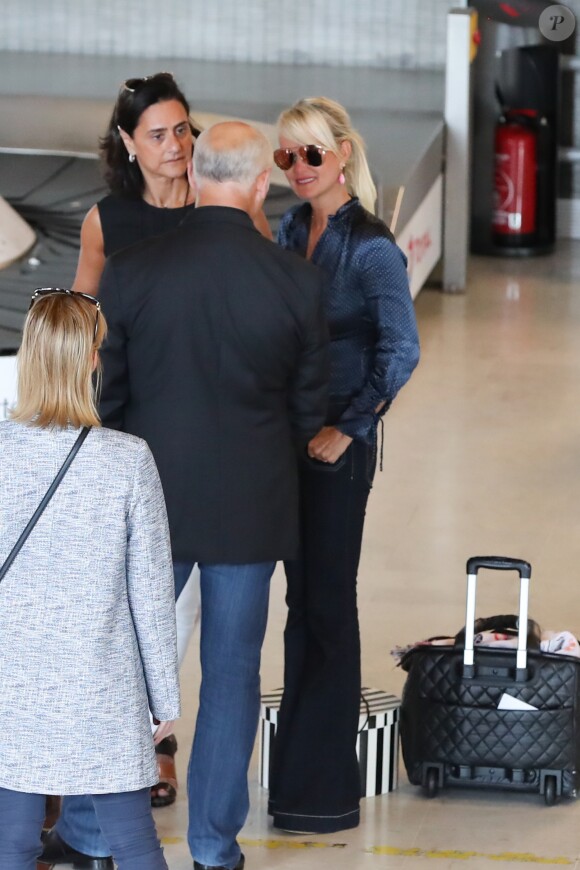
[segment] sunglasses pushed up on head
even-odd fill
[[[302,145],[295,148],[280,148],[275,150],[273,155],[275,164],[283,171],[288,171],[296,162],[299,158],[308,165],[312,167],[317,167],[322,165],[324,157],[328,151],[317,145],[311,144],[309,145]]]
[[[95,341],[98,333],[99,314],[101,310],[101,305],[97,298],[89,294],[64,288],[48,287],[36,289],[32,295],[29,310],[39,298],[55,295],[66,295],[72,298],[83,298],[95,306],[96,310],[96,314],[93,341]]]
[[[172,73],[166,72],[161,72],[153,75],[137,78],[131,78],[123,82],[121,89],[134,93],[142,87],[145,83],[162,80],[174,82],[174,77]]]

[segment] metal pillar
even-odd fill
[[[450,293],[464,292],[466,286],[470,217],[471,91],[471,62],[475,54],[476,46],[474,39],[477,27],[477,13],[473,9],[457,8],[449,11],[447,19],[447,45],[445,99],[446,147],[445,186],[443,210],[443,290]]]

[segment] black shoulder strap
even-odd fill
[[[0,569],[0,581],[2,580],[20,551],[27,539],[58,487],[74,458],[88,434],[91,427],[83,427],[79,435],[60,469],[27,525],[10,553]]]

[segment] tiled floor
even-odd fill
[[[385,429],[384,472],[378,475],[371,498],[359,581],[364,683],[400,693],[404,675],[394,668],[388,652],[392,645],[458,629],[464,623],[465,559],[479,553],[513,554],[530,560],[533,567],[530,612],[545,628],[567,628],[580,633],[579,575],[580,546],[580,244],[561,243],[557,257],[524,260],[472,260],[468,294],[448,297],[425,289],[416,302],[423,350],[421,365],[389,414]],[[241,836],[249,870],[306,870],[329,867],[369,870],[392,868],[404,870],[481,870],[535,865],[580,868],[580,804],[570,801],[548,809],[538,796],[454,791],[429,801],[407,783],[402,769],[399,790],[388,796],[364,800],[361,828],[333,836],[307,837],[284,835],[269,827],[265,793],[257,784],[257,754],[251,768],[251,814]],[[273,584],[270,621],[263,659],[263,689],[281,685],[284,577],[278,573]],[[176,806],[155,812],[171,870],[192,868],[185,839],[186,803],[183,789]],[[508,575],[482,574],[479,584],[479,614],[517,610],[517,582]],[[199,677],[193,641],[183,672],[184,715],[177,730],[183,749],[178,753],[181,781],[185,781],[186,748],[192,733]]]

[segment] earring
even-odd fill
[[[344,171],[344,166],[342,166],[341,169],[338,179],[339,184],[344,185],[346,180],[345,178]]]
[[[134,163],[136,159],[136,157],[135,153],[130,153],[128,158],[129,160],[129,162]]]

